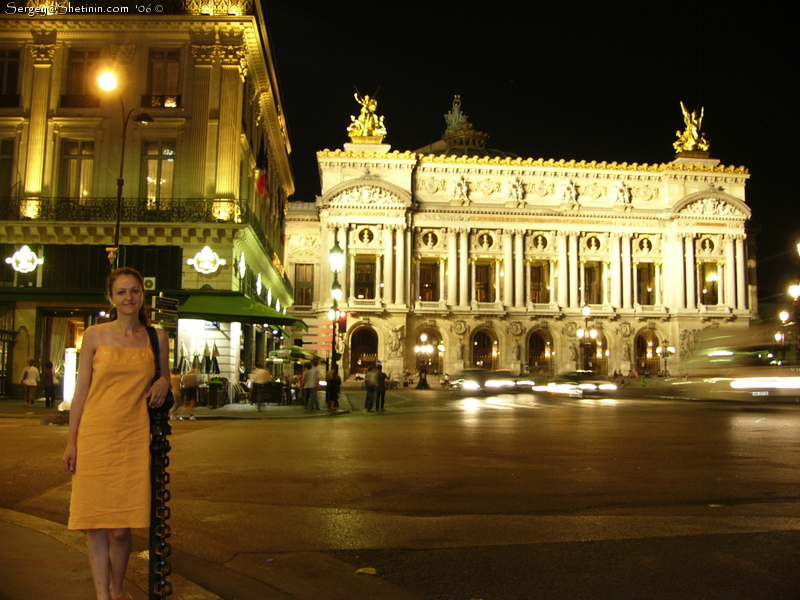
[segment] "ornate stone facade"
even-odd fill
[[[292,203],[289,210],[287,267],[291,278],[297,265],[314,264],[313,302],[293,308],[298,316],[324,316],[329,307],[328,251],[337,241],[347,257],[341,280],[345,294],[340,306],[351,313],[343,342],[345,372],[359,370],[378,359],[394,375],[425,363],[434,371],[453,373],[473,366],[549,375],[584,367],[609,375],[613,373],[676,371],[690,332],[710,326],[746,327],[757,312],[755,286],[748,269],[746,183],[750,175],[744,167],[726,167],[706,155],[679,155],[674,161],[658,165],[392,152],[386,145],[361,151],[349,144],[344,150],[318,152],[322,189],[315,203]]]

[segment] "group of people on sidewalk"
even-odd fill
[[[41,374],[36,366],[34,360],[30,360],[27,367],[23,371],[22,383],[25,389],[25,398],[27,407],[33,407],[36,399],[39,382],[42,381],[46,408],[51,408],[55,407],[55,388],[56,378],[51,361],[46,362],[44,369]]]
[[[320,410],[318,395],[318,390],[320,379],[318,370],[310,363],[306,363],[301,379],[301,386],[303,394],[303,403],[305,410],[314,411]],[[338,410],[339,406],[339,398],[341,387],[341,379],[339,372],[338,365],[334,363],[332,367],[326,374],[326,403],[329,410]]]
[[[369,367],[365,377],[365,385],[366,389],[365,406],[367,412],[377,412],[385,410],[385,397],[386,393],[388,376],[383,371],[382,365],[379,364],[375,367]]]

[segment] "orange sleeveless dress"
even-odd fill
[[[149,346],[145,348],[120,348],[102,345],[102,333],[100,333],[100,346],[94,356],[92,381],[78,430],[76,471],[72,479],[69,529],[129,528],[147,528],[150,521],[150,435],[147,405],[144,395],[151,384],[155,370],[153,353]]]

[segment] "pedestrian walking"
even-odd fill
[[[341,378],[339,375],[339,371],[338,364],[334,364],[326,375],[326,400],[329,410],[335,410],[339,408],[339,399],[341,384]]]
[[[53,370],[53,361],[46,361],[44,370],[42,372],[42,378],[45,401],[46,408],[53,408],[55,405],[55,374]]]
[[[33,408],[40,376],[39,370],[34,365],[34,360],[30,360],[27,367],[23,370],[22,384],[24,385],[26,405]]]
[[[320,410],[317,391],[319,383],[319,375],[317,369],[312,367],[311,363],[306,363],[302,378],[302,385],[304,400],[304,405],[307,410]]]
[[[377,372],[374,367],[370,366],[367,371],[365,378],[365,386],[366,390],[365,401],[365,407],[368,412],[373,412],[373,407],[375,400],[377,389]]]
[[[73,476],[68,529],[86,530],[90,566],[97,600],[118,600],[130,598],[123,589],[132,540],[130,528],[147,528],[150,524],[150,430],[148,407],[157,408],[163,404],[170,388],[168,339],[164,330],[157,330],[158,355],[161,377],[154,381],[155,369],[154,351],[151,347],[144,298],[144,280],[134,269],[123,267],[112,272],[107,281],[107,292],[112,303],[110,322],[90,327],[84,332],[80,367],[70,413],[68,443],[62,458],[64,468]]]
[[[384,411],[386,390],[387,388],[386,384],[388,377],[382,370],[382,365],[377,365],[376,380],[376,394],[375,411]]]

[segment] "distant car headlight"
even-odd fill
[[[584,383],[580,383],[578,386],[581,390],[586,391],[596,391],[598,388],[597,384],[585,382]]]
[[[616,384],[612,383],[604,383],[599,385],[599,389],[603,391],[615,391],[619,388]]]
[[[481,389],[481,388],[480,384],[474,381],[464,381],[462,385],[462,388],[466,390],[477,390]]]

